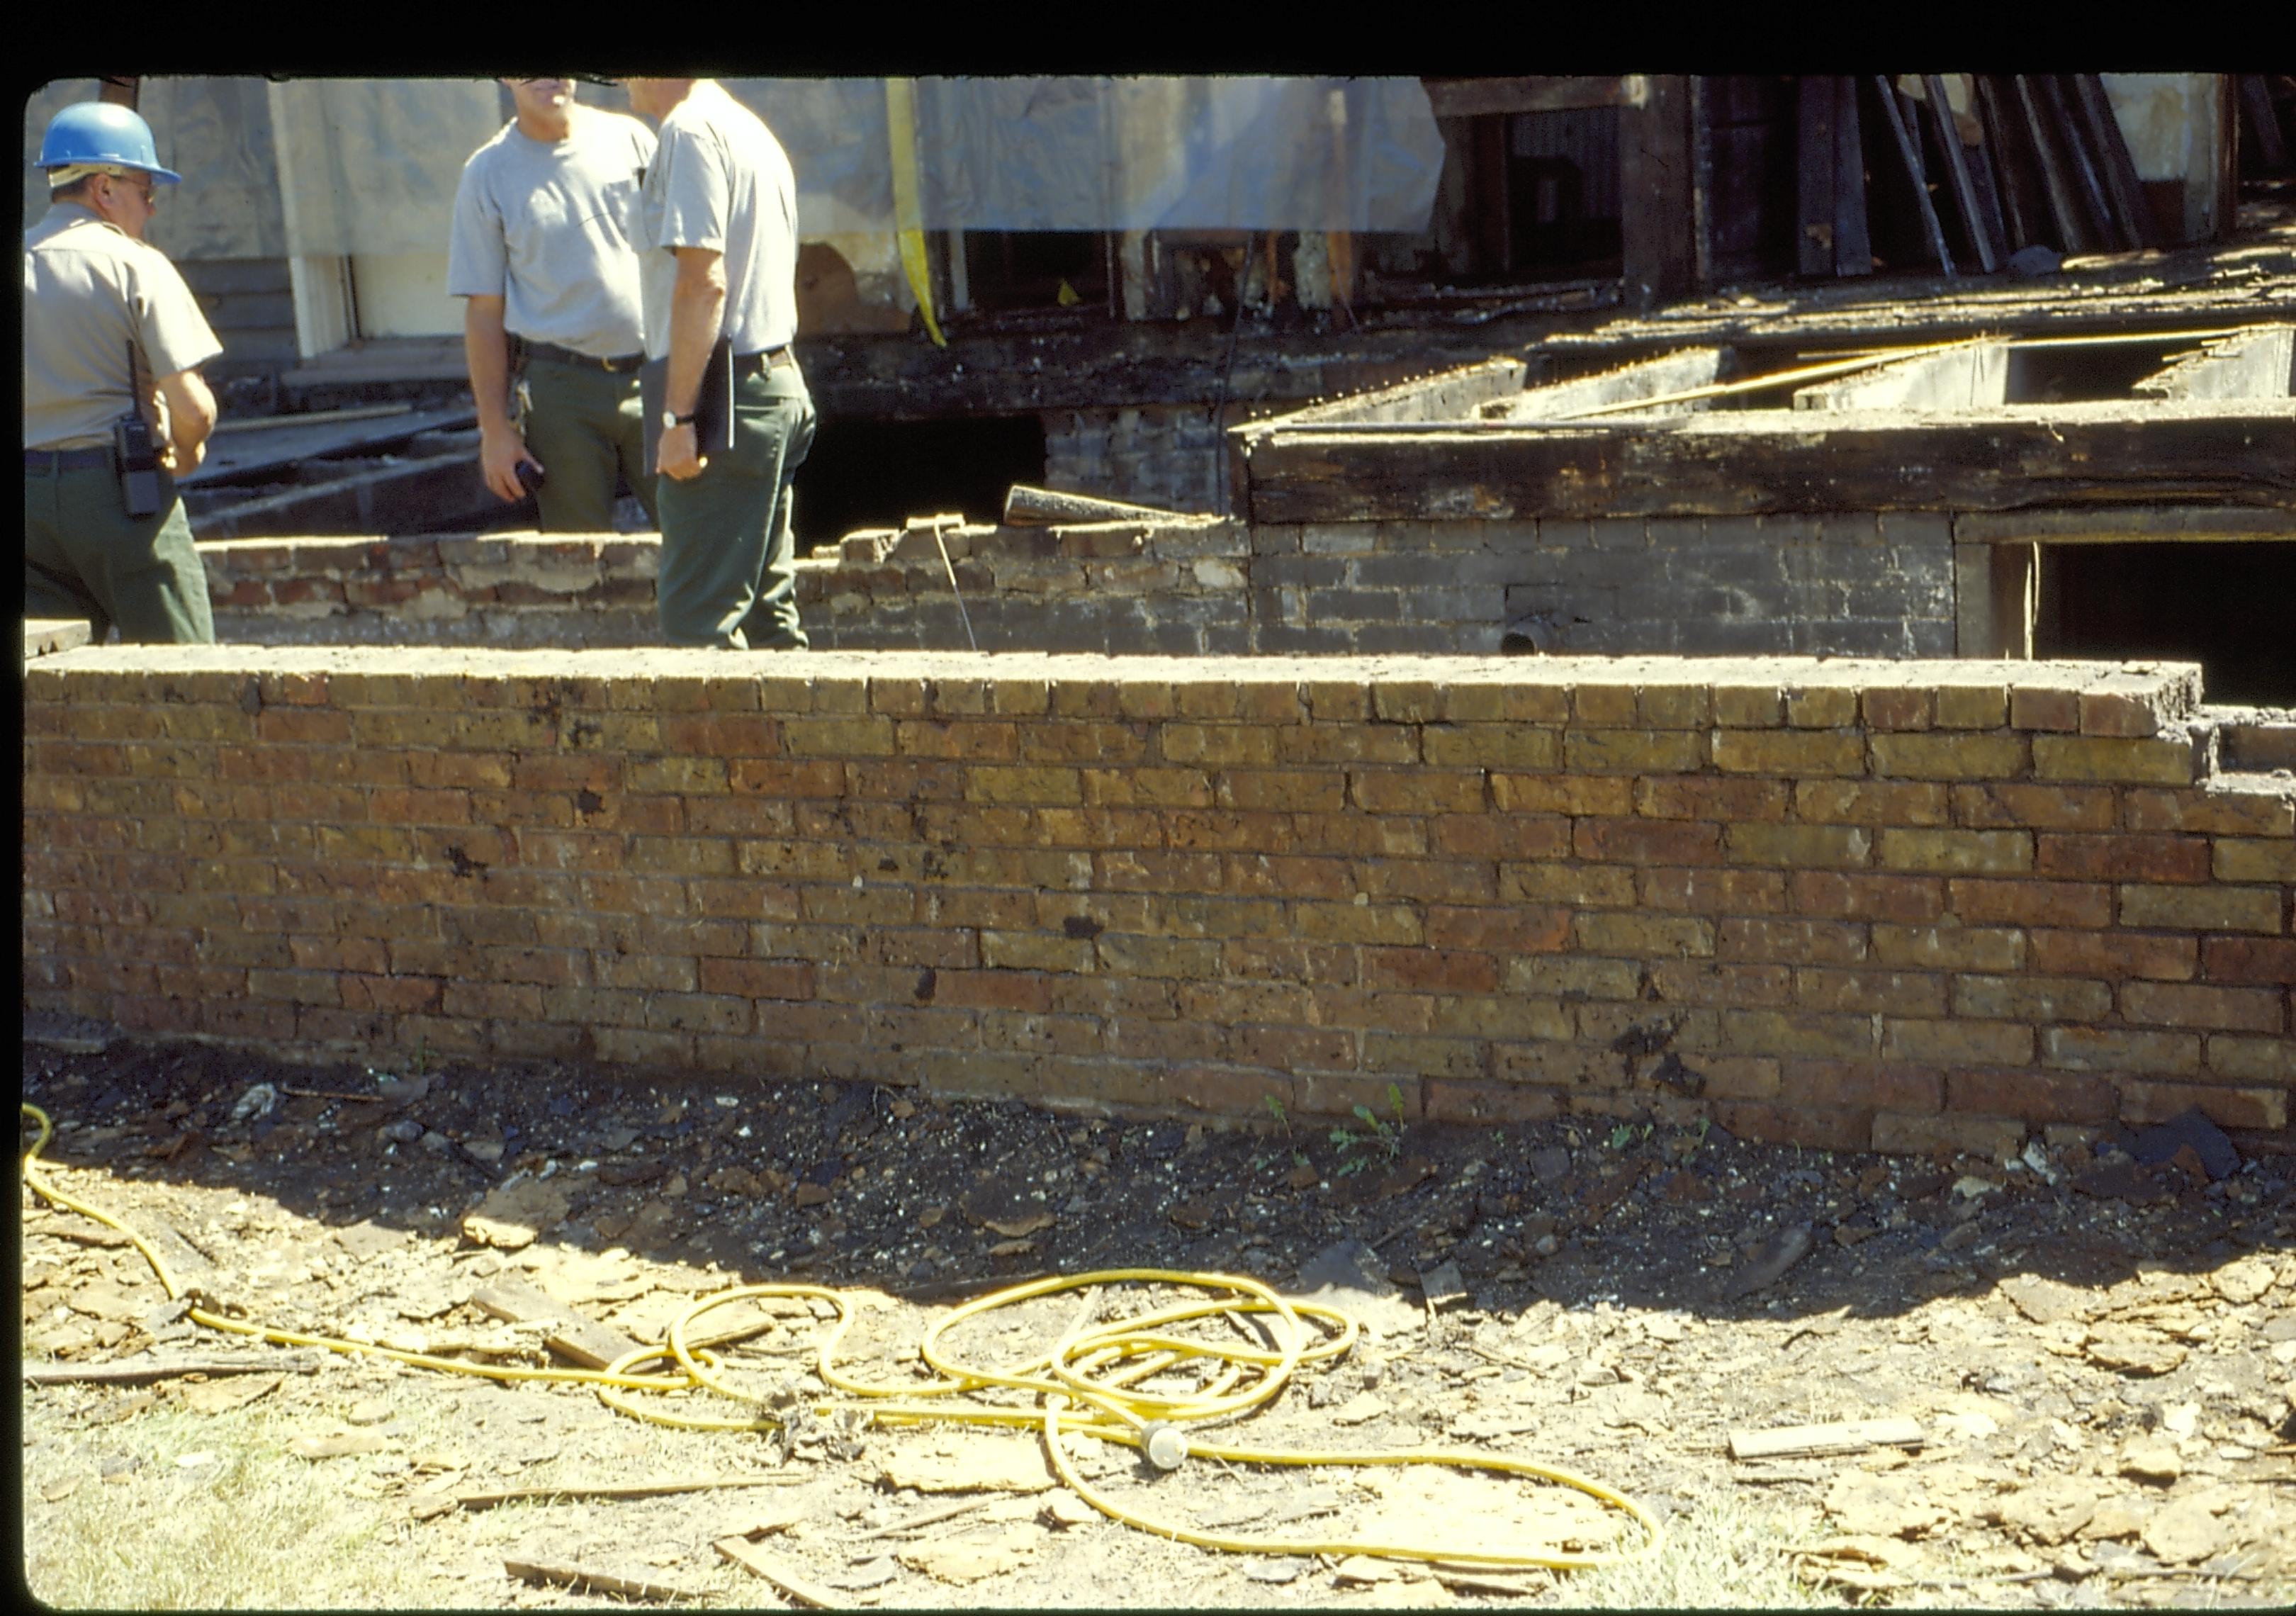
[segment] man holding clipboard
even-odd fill
[[[796,326],[797,204],[793,174],[783,148],[762,122],[711,79],[632,78],[626,80],[633,110],[659,123],[659,145],[641,186],[639,248],[646,365],[640,373],[650,461],[660,476],[657,496],[662,543],[657,592],[662,632],[671,644],[742,649],[806,649],[796,606],[791,480],[813,441],[816,412],[790,346]]]

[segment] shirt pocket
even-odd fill
[[[551,238],[577,217],[567,198],[554,187],[542,185],[504,209],[504,234],[514,258],[524,258],[547,251]]]

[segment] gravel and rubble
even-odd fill
[[[512,1070],[278,1067],[208,1047],[27,1046],[23,1093],[58,1128],[44,1154],[60,1185],[152,1234],[200,1293],[269,1325],[498,1363],[545,1358],[537,1331],[477,1305],[483,1288],[516,1279],[635,1341],[652,1342],[695,1298],[734,1284],[806,1280],[867,1299],[847,1355],[886,1366],[956,1300],[1036,1275],[1140,1267],[1248,1275],[1296,1293],[1334,1287],[1367,1324],[1364,1341],[1248,1422],[1260,1446],[1486,1448],[1578,1471],[1677,1521],[1727,1497],[1766,1513],[1806,1587],[1822,1602],[2081,1607],[2214,1602],[2285,1606],[2296,1590],[2296,1156],[2240,1153],[2211,1129],[2032,1139],[2011,1160],[1849,1155],[1751,1144],[1709,1125],[1594,1120],[1466,1129],[1368,1114],[1338,1124],[1271,1114],[1250,1125],[1083,1116],[857,1084],[654,1084],[554,1064]],[[276,1369],[139,1383],[24,1386],[24,1494],[36,1592],[42,1527],[84,1487],[157,1487],[114,1439],[127,1422],[188,1412],[209,1423],[201,1447],[283,1452],[352,1509],[396,1523],[370,1551],[399,1556],[414,1603],[594,1604],[598,1595],[510,1579],[504,1556],[616,1561],[716,1604],[767,1600],[711,1543],[774,1517],[765,1545],[793,1571],[858,1604],[1572,1603],[1571,1581],[1319,1557],[1221,1554],[1157,1539],[1085,1509],[1030,1456],[1025,1489],[992,1480],[1024,1440],[940,1428],[795,1423],[780,1438],[671,1431],[626,1418],[569,1385],[502,1386],[373,1360],[259,1349]],[[1183,1492],[1115,1450],[1088,1456],[1111,1488],[1204,1523],[1473,1522],[1554,1542],[1629,1541],[1586,1500],[1456,1473],[1186,1468]],[[47,1369],[250,1350],[192,1323],[116,1234],[22,1195],[24,1357]],[[1918,1421],[1919,1444],[1756,1463],[1730,1457],[1732,1432],[1886,1415]],[[456,1506],[469,1491],[678,1474],[754,1481],[697,1495]],[[733,1356],[796,1375],[816,1319],[796,1308]],[[1060,1331],[1067,1302],[999,1313],[997,1329]]]

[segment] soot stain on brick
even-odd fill
[[[1103,923],[1089,915],[1070,915],[1063,918],[1062,928],[1065,935],[1071,939],[1088,940],[1095,939],[1105,930]]]
[[[600,812],[604,805],[603,796],[587,787],[578,790],[573,800],[577,812],[586,816]]]
[[[917,1003],[929,1003],[933,1000],[937,988],[937,972],[932,967],[925,967],[920,971],[914,991],[914,997]]]
[[[1684,1018],[1677,1016],[1631,1025],[1611,1042],[1609,1048],[1623,1057],[1627,1079],[1632,1080],[1636,1063],[1640,1060],[1665,1050],[1680,1030]]]
[[[462,847],[455,845],[449,845],[443,849],[456,878],[468,879],[488,869],[488,865],[470,857]]]
[[[565,728],[564,734],[567,744],[577,747],[583,745],[594,739],[602,733],[602,726],[588,720],[578,719]]]

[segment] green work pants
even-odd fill
[[[545,471],[537,495],[539,527],[546,532],[611,532],[619,479],[626,480],[652,521],[657,521],[654,478],[644,469],[643,415],[636,373],[613,373],[598,367],[531,357],[526,364],[523,380],[527,402],[521,430],[528,449]]]
[[[665,637],[671,644],[758,650],[805,649],[809,643],[799,619],[795,594],[791,478],[808,453],[816,428],[816,413],[800,372],[793,364],[741,377],[736,384],[734,446],[731,453],[706,453],[707,466],[693,480],[660,479],[658,492],[662,540],[657,587],[659,613]]]
[[[29,469],[25,474],[24,612],[28,618],[87,619],[94,643],[102,644],[116,624],[125,643],[212,644],[215,639],[206,574],[172,478],[161,472],[160,492],[166,505],[160,513],[137,520],[123,513],[118,480],[111,468],[98,467],[62,471]]]

